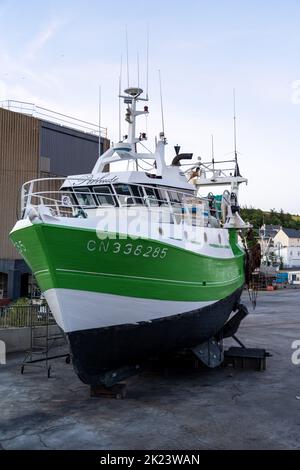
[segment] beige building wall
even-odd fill
[[[289,239],[285,233],[284,233],[282,229],[281,228],[275,236],[273,240],[274,240],[274,246],[278,245],[276,244],[281,244],[281,246],[288,246],[289,240]]]

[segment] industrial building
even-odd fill
[[[97,159],[99,152],[99,131],[97,125],[26,103],[12,101],[0,102],[0,212],[1,216],[0,237],[0,306],[15,298],[32,295],[33,284],[30,269],[20,257],[9,240],[8,235],[11,229],[15,224],[20,206],[20,189],[23,183],[35,178],[86,173],[91,171]],[[105,128],[101,128],[101,153],[111,146]]]

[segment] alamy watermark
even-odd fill
[[[2,340],[0,340],[0,365],[5,365],[6,363],[6,345],[4,341]]]
[[[294,365],[300,365],[300,340],[296,340],[292,342],[291,348],[295,350],[292,354],[291,360]]]
[[[102,240],[113,239],[138,239],[163,241],[164,240],[180,240],[185,244],[192,243],[196,243],[201,246],[204,240],[205,213],[202,207],[195,207],[191,208],[183,206],[172,210],[171,212],[165,208],[155,208],[149,211],[142,211],[139,209],[130,207],[119,210],[113,208],[97,210],[97,221],[96,232],[98,239]]]

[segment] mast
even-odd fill
[[[121,54],[120,70],[119,81],[119,98],[118,96],[119,102],[119,110],[118,108],[119,114],[119,142],[121,142],[121,99],[120,95],[121,96],[122,78],[122,65],[123,59]]]
[[[212,161],[214,161],[214,137],[212,133],[211,138],[211,149]]]
[[[148,95],[149,77],[149,24],[147,24],[147,36],[146,53],[146,97],[148,100]]]
[[[137,110],[136,107],[138,101],[148,101],[148,98],[142,98],[141,95],[144,91],[138,87],[131,87],[124,91],[125,95],[120,95],[120,98],[124,98],[124,103],[127,104],[125,119],[128,123],[128,132],[127,143],[132,144],[132,150],[135,151],[135,144],[141,140],[146,140],[146,136],[144,133],[144,137],[136,138],[136,117],[143,114],[146,115],[148,114],[148,107],[145,105],[143,110]]]
[[[233,118],[234,130],[234,154],[236,165],[237,163],[237,148],[236,131],[236,102],[235,89],[233,89],[233,108],[234,114]]]
[[[161,114],[162,126],[162,131],[161,135],[164,140],[165,137],[165,133],[164,116],[163,104],[162,91],[161,76],[161,72],[162,71],[158,70],[159,75],[159,79],[160,95]]]
[[[234,114],[234,151],[235,167],[234,176],[239,177],[241,176],[238,163],[237,141],[236,122],[236,104],[235,93],[235,89],[233,89],[233,102],[234,110],[233,108]]]
[[[98,149],[98,157],[102,156],[101,155],[101,86],[99,86],[99,132]]]
[[[159,71],[160,93],[162,124],[162,131],[159,136],[159,140],[156,139],[155,152],[150,152],[141,142],[148,139],[146,132],[140,132],[137,136],[136,118],[141,115],[147,116],[149,112],[147,104],[141,109],[137,109],[137,103],[141,101],[148,102],[148,58],[149,40],[148,33],[147,38],[147,87],[146,96],[142,96],[144,91],[139,85],[140,76],[139,63],[139,55],[137,52],[137,73],[138,87],[128,86],[121,95],[120,91],[122,84],[122,58],[119,79],[119,99],[124,101],[126,108],[125,120],[128,124],[128,131],[126,136],[122,139],[120,138],[121,134],[120,115],[120,101],[119,104],[119,142],[114,144],[108,149],[101,156],[97,161],[93,169],[93,174],[101,173],[106,165],[123,161],[132,161],[136,163],[136,170],[139,171],[137,159],[146,160],[154,160],[157,175],[163,175],[167,168],[165,160],[165,145],[167,144],[164,132],[164,120],[162,94],[161,77]],[[127,27],[126,29],[127,83],[129,83],[129,71],[128,48]],[[138,151],[137,146],[139,142],[147,151],[147,153]],[[101,115],[99,110],[99,116]]]
[[[128,37],[127,26],[126,24],[125,32],[126,48],[126,52],[127,68],[127,86],[129,89],[129,58],[128,41]]]

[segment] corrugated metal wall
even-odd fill
[[[93,135],[64,127],[21,114],[0,108],[0,248],[0,260],[20,259],[8,238],[9,232],[17,220],[17,210],[20,206],[20,189],[23,183],[31,179],[53,175],[64,176],[75,174],[90,173],[98,157],[98,137]],[[102,146],[105,151],[111,143],[107,139],[103,139]]]
[[[98,137],[93,135],[71,129],[47,122],[41,121],[41,157],[45,157],[50,159],[50,173],[53,175],[66,176],[72,174],[77,174],[90,173],[98,157]]]
[[[16,113],[0,108],[0,225],[0,259],[15,259],[19,257],[8,238],[9,232],[15,223],[17,209],[20,205],[19,191],[22,184],[26,181],[38,177],[39,161],[39,150],[40,146],[39,139],[39,120],[22,114]]]

